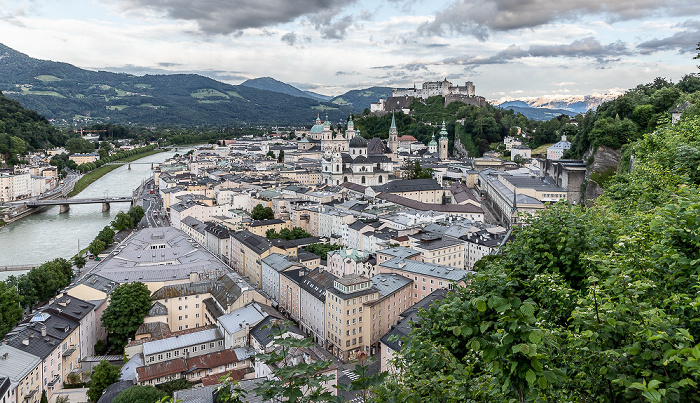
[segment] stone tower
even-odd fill
[[[398,148],[398,139],[397,141],[398,134],[396,126],[394,113],[392,111],[392,120],[391,125],[389,130],[388,143],[387,145],[389,149],[390,149],[392,153],[396,153]]]
[[[448,145],[449,141],[448,141],[446,128],[445,121],[443,120],[441,129],[439,133],[440,134],[439,141],[439,158],[442,160],[446,160],[448,157]]]

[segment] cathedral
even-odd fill
[[[392,122],[389,134],[388,148],[378,137],[368,141],[361,136],[360,130],[355,130],[351,117],[348,122],[345,136],[337,135],[332,147],[325,147],[322,139],[322,149],[324,149],[324,155],[321,162],[322,168],[322,182],[331,185],[338,185],[347,182],[368,186],[380,185],[389,181],[389,175],[393,174],[394,163],[391,157],[395,155],[397,144],[397,132],[395,122],[392,116]],[[335,145],[340,142],[338,138],[347,139],[353,137],[344,144],[346,148]]]

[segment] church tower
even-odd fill
[[[440,134],[439,141],[439,158],[442,160],[447,160],[448,156],[448,141],[446,128],[445,121],[443,120],[441,129],[439,133]]]
[[[390,149],[392,153],[396,153],[398,148],[398,139],[397,141],[398,134],[396,126],[394,113],[392,111],[392,120],[391,125],[389,130],[388,143],[387,145],[389,149]]]
[[[428,144],[428,151],[430,154],[434,154],[437,153],[438,149],[438,144],[435,139],[435,135],[433,133],[431,140]]]

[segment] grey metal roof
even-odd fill
[[[566,189],[563,188],[552,183],[549,183],[540,177],[528,176],[502,175],[502,178],[517,188],[523,188],[534,189],[539,191],[543,191],[566,192]]]
[[[245,291],[254,289],[245,279],[237,273],[233,272],[230,272],[217,279],[211,292],[212,296],[224,310],[225,310],[241,296]]]
[[[262,263],[267,265],[277,272],[280,272],[294,265],[299,265],[299,263],[288,260],[287,257],[276,253],[274,253],[262,259]]]
[[[151,298],[155,300],[169,298],[210,293],[214,287],[215,281],[207,280],[189,283],[179,284],[165,286],[152,293]]]
[[[320,301],[325,301],[326,290],[333,287],[334,281],[338,278],[328,271],[324,271],[319,268],[316,268],[305,276],[301,278],[300,287],[307,292]]]
[[[408,338],[414,323],[418,323],[420,319],[418,315],[421,309],[426,309],[432,305],[436,301],[442,301],[447,295],[449,290],[443,289],[437,289],[427,296],[415,304],[400,315],[402,319],[385,335],[380,339],[382,343],[388,346],[395,351],[400,351],[404,342],[403,338]]]
[[[372,186],[373,190],[378,193],[383,192],[393,193],[400,192],[425,191],[436,190],[442,190],[442,188],[435,179],[429,179],[396,180],[379,186]]]
[[[397,274],[377,274],[371,278],[373,286],[379,290],[380,298],[387,296],[411,284],[413,280]]]
[[[50,317],[42,322],[26,323],[18,325],[5,338],[9,345],[43,359],[47,357],[79,326],[79,322],[67,318],[54,315],[50,315]],[[42,330],[45,326],[46,336],[42,336]]]
[[[253,303],[242,308],[240,308],[218,318],[218,322],[223,326],[226,331],[232,334],[237,332],[244,328],[248,325],[252,327],[268,316],[257,303]]]
[[[473,273],[472,271],[434,264],[407,259],[398,258],[394,258],[379,264],[382,267],[404,271],[410,273],[434,277],[456,282],[463,280],[464,278]]]
[[[427,250],[432,250],[445,248],[465,244],[462,240],[446,237],[436,236],[437,240],[436,238],[430,238],[435,236],[434,234],[424,233],[418,233],[409,237],[417,241],[416,248],[419,248]]]
[[[92,311],[94,310],[95,305],[89,302],[68,295],[64,295],[58,298],[57,298],[49,305],[45,308],[45,312],[68,318],[78,322]]]
[[[202,386],[190,389],[180,390],[174,392],[174,401],[180,401],[183,403],[213,403],[213,394],[218,385],[212,385],[208,386]]]
[[[223,338],[218,329],[207,329],[200,331],[163,339],[159,340],[150,341],[143,344],[143,352],[144,356],[150,356],[150,355],[182,348],[193,345],[202,344],[222,339]]]
[[[420,255],[420,252],[410,248],[402,247],[394,247],[390,248],[377,251],[377,253],[381,253],[400,258],[408,258],[413,256]]]
[[[192,240],[183,232],[172,227],[144,228],[129,239],[123,247],[118,247],[114,255],[108,258],[95,268],[94,272],[115,282],[122,283],[138,281],[145,282],[156,282],[189,279],[191,273],[217,273],[222,274],[231,270]],[[156,247],[165,244],[164,248]]]
[[[250,329],[250,336],[257,340],[262,346],[268,346],[273,340],[273,333],[275,329],[280,326],[285,328],[287,332],[292,332],[304,336],[303,332],[294,326],[288,326],[287,321],[272,316],[268,316]],[[239,356],[239,360],[246,359]]]
[[[0,345],[0,358],[0,375],[7,377],[13,383],[17,383],[27,375],[34,368],[41,363],[41,359],[38,357],[30,353],[5,344]]]

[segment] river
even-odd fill
[[[68,213],[59,214],[59,206],[54,206],[17,221],[0,229],[0,266],[27,264],[39,264],[58,257],[69,258],[76,254],[79,248],[86,248],[103,227],[109,224],[118,211],[127,211],[130,207],[129,203],[113,203],[109,212],[102,212],[102,204],[71,205]],[[152,175],[151,164],[131,164],[131,171],[124,165],[108,173],[83,190],[76,198],[130,196],[139,185]],[[174,155],[175,151],[167,151],[139,159],[135,162],[161,163]],[[23,272],[0,272],[0,281],[11,275],[17,275]],[[180,154],[184,151],[179,149]]]

